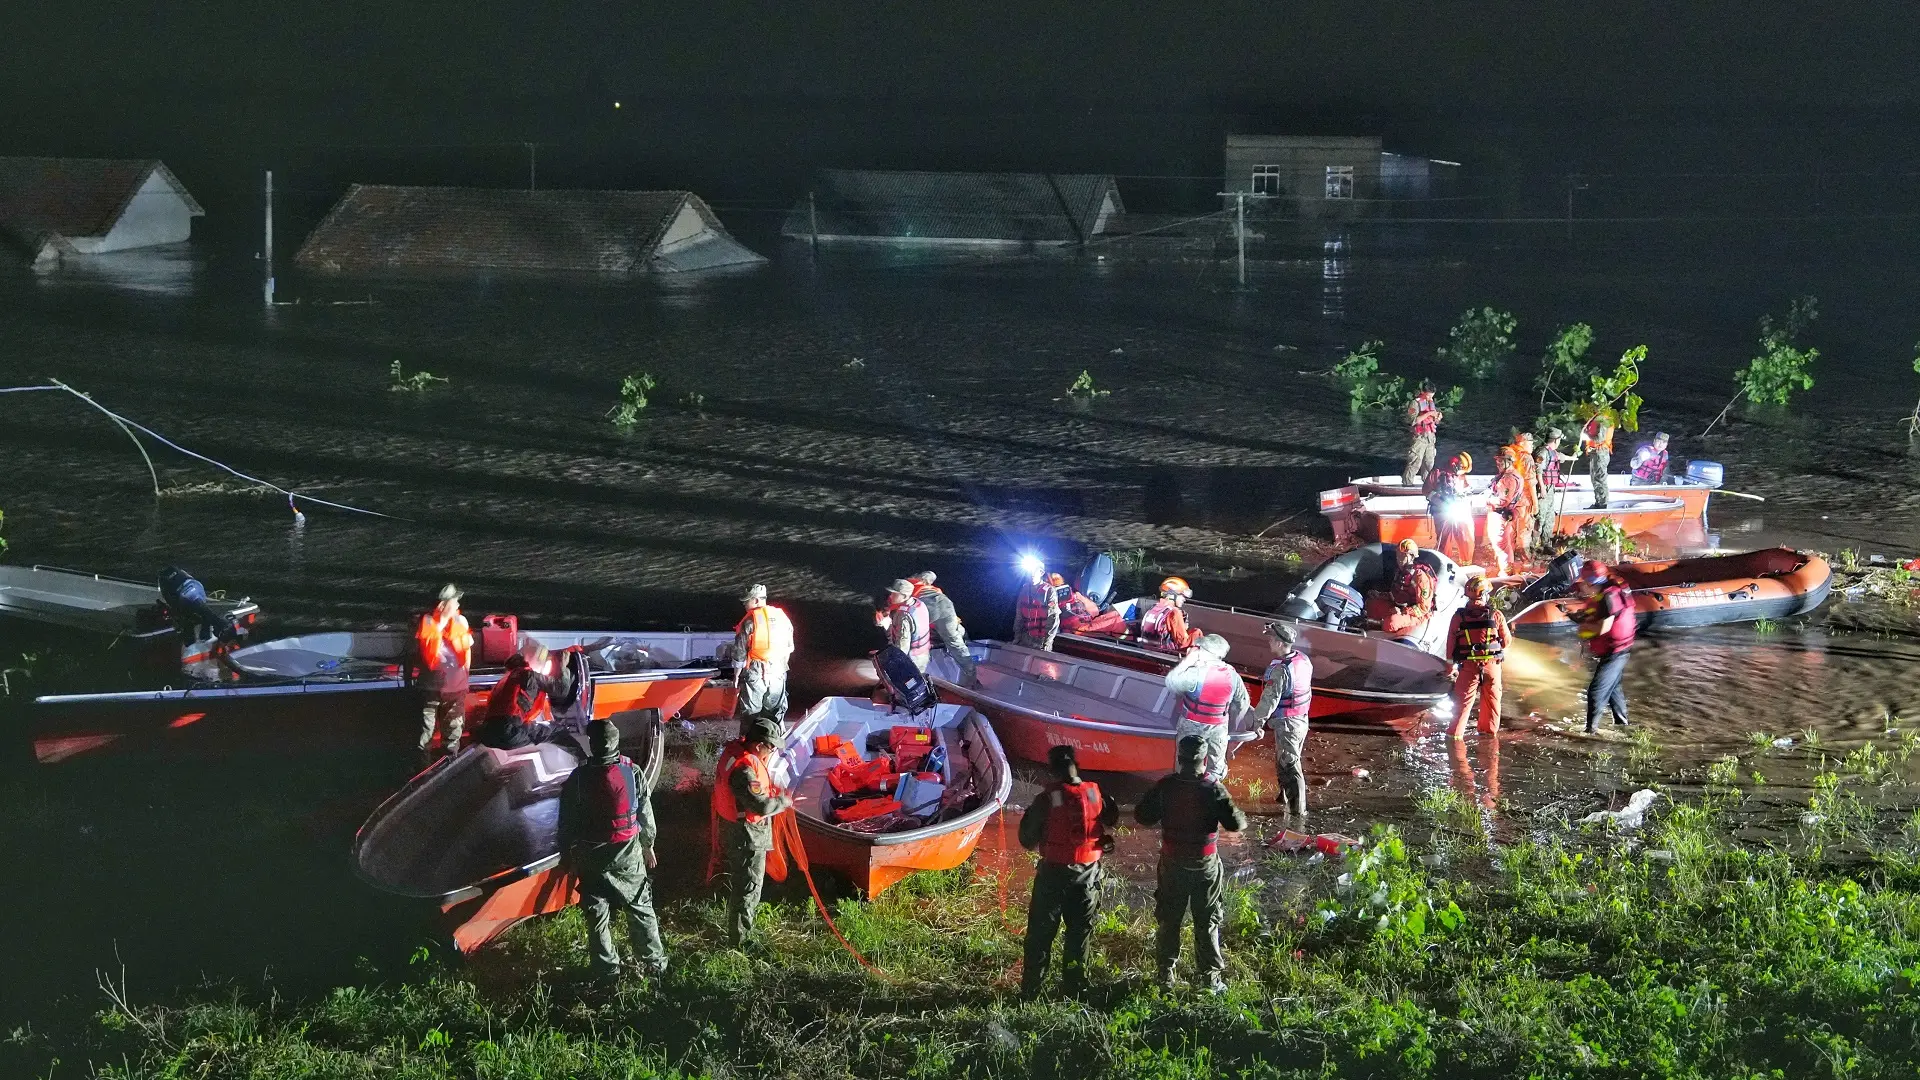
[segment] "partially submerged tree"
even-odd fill
[[[1756,404],[1786,406],[1794,393],[1810,389],[1815,382],[1809,370],[1820,355],[1818,349],[1801,346],[1801,338],[1818,317],[1816,297],[1805,295],[1793,299],[1784,315],[1777,318],[1769,312],[1760,319],[1760,353],[1732,376],[1740,389],[1709,425],[1707,432],[1743,397]]]
[[[1597,373],[1597,363],[1586,358],[1593,339],[1592,328],[1583,322],[1561,327],[1543,355],[1541,370],[1535,381],[1542,417],[1547,416],[1550,397],[1558,406],[1566,406],[1579,397],[1592,375]]]
[[[609,411],[609,416],[615,425],[624,429],[633,427],[637,422],[641,413],[649,406],[648,393],[659,384],[650,373],[642,372],[629,375],[622,380],[619,399]]]
[[[1644,401],[1636,389],[1647,350],[1643,344],[1625,351],[1610,372],[1584,355],[1592,333],[1583,323],[1564,329],[1547,355],[1547,363],[1554,365],[1552,378],[1546,368],[1537,383],[1542,389],[1543,413],[1535,420],[1535,430],[1578,428],[1597,415],[1606,415],[1617,430],[1638,431],[1638,413]],[[1578,349],[1555,354],[1555,346],[1578,344]],[[1559,387],[1551,403],[1544,396],[1548,387]],[[1568,333],[1581,330],[1585,335],[1577,333],[1569,340]]]
[[[1349,353],[1331,369],[1334,376],[1347,382],[1351,407],[1355,410],[1403,410],[1412,400],[1417,390],[1403,376],[1379,372],[1379,353],[1385,346],[1381,340],[1364,342]],[[1436,404],[1443,410],[1451,409],[1464,398],[1464,389],[1456,385],[1437,397]]]
[[[1449,344],[1438,349],[1437,354],[1440,359],[1458,368],[1474,379],[1484,379],[1491,376],[1514,352],[1512,337],[1518,322],[1511,313],[1484,306],[1480,309],[1468,309],[1449,333]]]

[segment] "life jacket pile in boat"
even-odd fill
[[[823,735],[814,739],[814,755],[838,757],[838,762],[827,771],[827,782],[831,792],[825,814],[827,821],[867,832],[889,832],[918,828],[969,810],[978,804],[970,776],[955,785],[947,751],[929,727],[900,725],[869,734],[867,750],[874,756],[864,759],[860,748],[836,735]]]

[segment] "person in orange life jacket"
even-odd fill
[[[1446,467],[1434,469],[1427,478],[1425,492],[1436,537],[1436,548],[1459,564],[1471,564],[1474,553],[1474,515],[1469,494],[1467,475],[1472,466],[1472,456],[1464,451],[1453,455]]]
[[[1468,602],[1453,615],[1447,639],[1454,683],[1452,698],[1454,714],[1447,733],[1451,739],[1462,739],[1469,714],[1476,714],[1477,730],[1484,734],[1498,734],[1503,687],[1502,669],[1504,653],[1512,638],[1504,615],[1490,605],[1491,585],[1485,577],[1474,577],[1467,586]]]
[[[790,659],[794,650],[794,635],[791,621],[783,609],[767,604],[767,587],[755,583],[740,596],[746,613],[736,626],[736,635],[731,654],[736,692],[735,714],[743,733],[754,720],[763,718],[784,722],[788,706],[787,682]]]
[[[1427,622],[1434,608],[1437,586],[1432,569],[1419,561],[1420,547],[1416,541],[1407,538],[1397,545],[1393,575],[1386,591],[1373,593],[1368,598],[1368,614],[1373,626],[1394,637],[1411,635]]]
[[[1247,825],[1246,815],[1236,806],[1224,785],[1201,774],[1203,746],[1199,737],[1187,736],[1176,743],[1176,771],[1155,783],[1137,803],[1133,816],[1142,826],[1162,828],[1162,838],[1155,897],[1157,984],[1165,990],[1171,987],[1180,949],[1180,929],[1189,912],[1192,917],[1196,981],[1216,994],[1224,991],[1225,962],[1219,941],[1224,915],[1225,873],[1217,848],[1217,831],[1241,832]]]
[[[528,641],[519,652],[508,658],[505,673],[489,694],[486,705],[486,715],[476,735],[476,742],[499,749],[510,750],[546,741],[549,733],[547,724],[538,724],[533,720],[556,682],[550,673],[551,656],[538,642]]]
[[[1615,429],[1610,413],[1600,411],[1587,421],[1581,432],[1579,448],[1588,455],[1589,474],[1593,490],[1591,506],[1604,509],[1608,504],[1608,473]]]
[[[473,636],[460,609],[461,591],[453,583],[441,587],[434,611],[420,617],[416,630],[416,659],[420,673],[417,683],[422,695],[421,726],[417,747],[425,758],[437,729],[442,735],[444,753],[451,754],[459,751],[469,688],[469,674]]]
[[[1061,612],[1057,594],[1047,579],[1044,566],[1034,560],[1027,566],[1029,579],[1021,588],[1016,597],[1014,629],[1014,644],[1050,652],[1061,626]]]
[[[897,579],[888,586],[887,610],[876,613],[876,622],[887,634],[889,644],[899,649],[911,658],[920,671],[925,672],[930,657],[932,638],[931,620],[926,606],[914,597],[915,585],[906,579]]]
[[[735,948],[743,947],[750,939],[762,889],[768,853],[773,849],[772,817],[792,807],[790,795],[774,786],[767,764],[784,735],[780,724],[763,718],[753,722],[747,736],[724,747],[718,763],[711,807],[720,835],[722,857],[729,888],[729,942]]]
[[[1597,662],[1587,692],[1585,732],[1596,735],[1600,713],[1610,707],[1617,727],[1628,725],[1628,705],[1622,684],[1624,669],[1636,637],[1637,618],[1630,590],[1604,563],[1589,560],[1582,575],[1582,594],[1590,600],[1580,619],[1580,633]]]
[[[1496,475],[1488,493],[1485,526],[1485,541],[1491,555],[1496,576],[1506,576],[1509,571],[1526,496],[1524,482],[1517,469],[1513,455],[1504,449],[1496,455]]]
[[[1513,515],[1505,530],[1508,554],[1518,563],[1524,564],[1533,558],[1535,521],[1539,503],[1538,485],[1534,473],[1535,440],[1531,433],[1522,432],[1498,452],[1508,459],[1519,479],[1519,492]]]
[[[1670,459],[1668,450],[1669,436],[1664,432],[1658,432],[1651,443],[1643,444],[1636,448],[1630,460],[1630,468],[1635,481],[1640,484],[1657,485],[1666,483]]]
[[[1141,644],[1157,649],[1180,652],[1191,649],[1200,639],[1202,632],[1189,626],[1183,605],[1192,598],[1193,592],[1190,586],[1182,577],[1168,577],[1160,585],[1158,602],[1141,617],[1137,636]]]
[[[934,638],[960,671],[962,685],[970,686],[977,685],[974,662],[967,644],[966,630],[951,599],[935,585],[937,577],[934,571],[924,570],[907,579],[915,588],[914,598],[926,608],[931,624]]]
[[[1118,805],[1105,800],[1095,782],[1081,780],[1073,747],[1060,744],[1049,749],[1048,764],[1053,778],[1028,807],[1019,825],[1018,838],[1023,848],[1039,853],[1025,934],[1021,997],[1031,1000],[1041,990],[1056,934],[1064,923],[1065,931],[1061,965],[1065,992],[1071,997],[1083,991],[1086,943],[1098,906],[1102,855],[1114,846],[1109,830],[1118,821]]]
[[[1407,407],[1407,415],[1412,435],[1402,478],[1406,485],[1420,484],[1435,464],[1437,428],[1443,417],[1434,400],[1434,389],[1423,384]]]
[[[1269,727],[1273,733],[1277,785],[1276,800],[1283,804],[1287,816],[1296,816],[1303,824],[1307,816],[1306,785],[1302,762],[1304,742],[1308,732],[1312,698],[1312,665],[1309,657],[1297,648],[1297,631],[1288,623],[1272,622],[1267,627],[1273,659],[1267,667],[1260,702],[1253,715],[1254,722]]]
[[[1218,634],[1204,634],[1166,676],[1165,684],[1179,696],[1175,739],[1191,735],[1202,739],[1204,774],[1223,783],[1227,776],[1227,754],[1230,731],[1251,708],[1248,692],[1238,671],[1225,661],[1230,644]]]
[[[648,788],[634,763],[619,753],[620,730],[607,720],[597,718],[587,725],[590,755],[562,784],[559,799],[559,839],[576,878],[587,923],[592,972],[602,980],[618,976],[621,966],[612,926],[615,910],[625,913],[636,963],[646,974],[657,975],[666,971],[667,958],[653,901],[650,871],[656,864],[655,843],[657,832]]]

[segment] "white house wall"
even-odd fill
[[[190,238],[193,213],[189,205],[157,170],[150,174],[115,224],[104,237],[68,237],[75,250],[85,255],[184,242]]]
[[[695,208],[689,203],[683,205],[662,236],[657,246],[658,253],[668,253],[706,238],[711,234],[705,221]]]

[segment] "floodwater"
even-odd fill
[[[768,268],[695,281],[282,282],[283,307],[264,312],[244,261],[173,254],[47,275],[0,274],[0,386],[63,380],[180,444],[274,484],[387,516],[310,507],[297,524],[284,498],[157,447],[161,499],[127,437],[78,400],[50,393],[0,395],[0,499],[11,558],[150,579],[170,563],[267,606],[266,631],[398,623],[447,579],[465,587],[470,611],[517,611],[525,624],[638,628],[731,623],[740,587],[760,581],[794,612],[818,671],[872,648],[871,599],[894,577],[932,567],[976,634],[1005,633],[1017,554],[1032,549],[1069,568],[1093,550],[1142,548],[1216,602],[1273,604],[1297,575],[1282,556],[1319,529],[1313,493],[1350,475],[1394,470],[1403,442],[1395,425],[1349,416],[1342,392],[1320,376],[1349,345],[1382,338],[1387,369],[1420,375],[1462,308],[1494,303],[1520,316],[1518,387],[1475,386],[1442,431],[1442,448],[1485,452],[1536,411],[1523,383],[1553,326],[1583,319],[1605,353],[1647,343],[1644,425],[1673,432],[1675,457],[1723,461],[1729,486],[1767,501],[1719,500],[1707,540],[1731,549],[1778,543],[1906,557],[1920,550],[1920,472],[1905,435],[1916,336],[1900,260],[1793,248],[1687,252],[1373,251],[1333,237],[1317,255],[1255,264],[1245,288],[1214,262],[895,256],[813,260],[789,248]],[[312,705],[313,739],[186,763],[75,762],[10,778],[8,937],[0,1025],[68,1016],[96,1005],[92,971],[126,964],[137,998],[205,978],[304,988],[396,969],[433,927],[427,914],[354,881],[344,853],[355,824],[406,775],[405,755],[327,750],[328,708]],[[1754,751],[1749,733],[1804,733],[1843,752],[1919,710],[1911,616],[1874,611],[1880,634],[1823,615],[1764,633],[1738,626],[1644,642],[1626,687],[1655,752],[1565,737],[1553,724],[1579,712],[1584,664],[1571,650],[1524,643],[1508,665],[1508,733],[1453,748],[1432,728],[1400,735],[1315,735],[1307,749],[1317,827],[1362,834],[1373,821],[1410,821],[1419,794],[1450,783],[1484,806],[1489,829],[1516,835],[1542,814],[1592,810],[1655,778],[1685,782],[1722,753],[1768,758],[1776,813],[1800,799],[1817,754]],[[1736,419],[1700,439],[1753,345],[1755,319],[1799,292],[1820,296],[1818,385],[1786,415]],[[124,648],[12,625],[0,630],[0,668],[36,652],[34,691],[163,681]],[[1271,756],[1261,745],[1235,759],[1235,790],[1272,833]],[[653,405],[630,433],[607,422],[623,375],[654,374]],[[387,390],[391,364],[450,380],[421,395]],[[1061,399],[1082,369],[1111,394],[1082,409]],[[1150,836],[1123,842],[1123,869],[1150,867]],[[1145,779],[1110,780],[1123,799]]]

